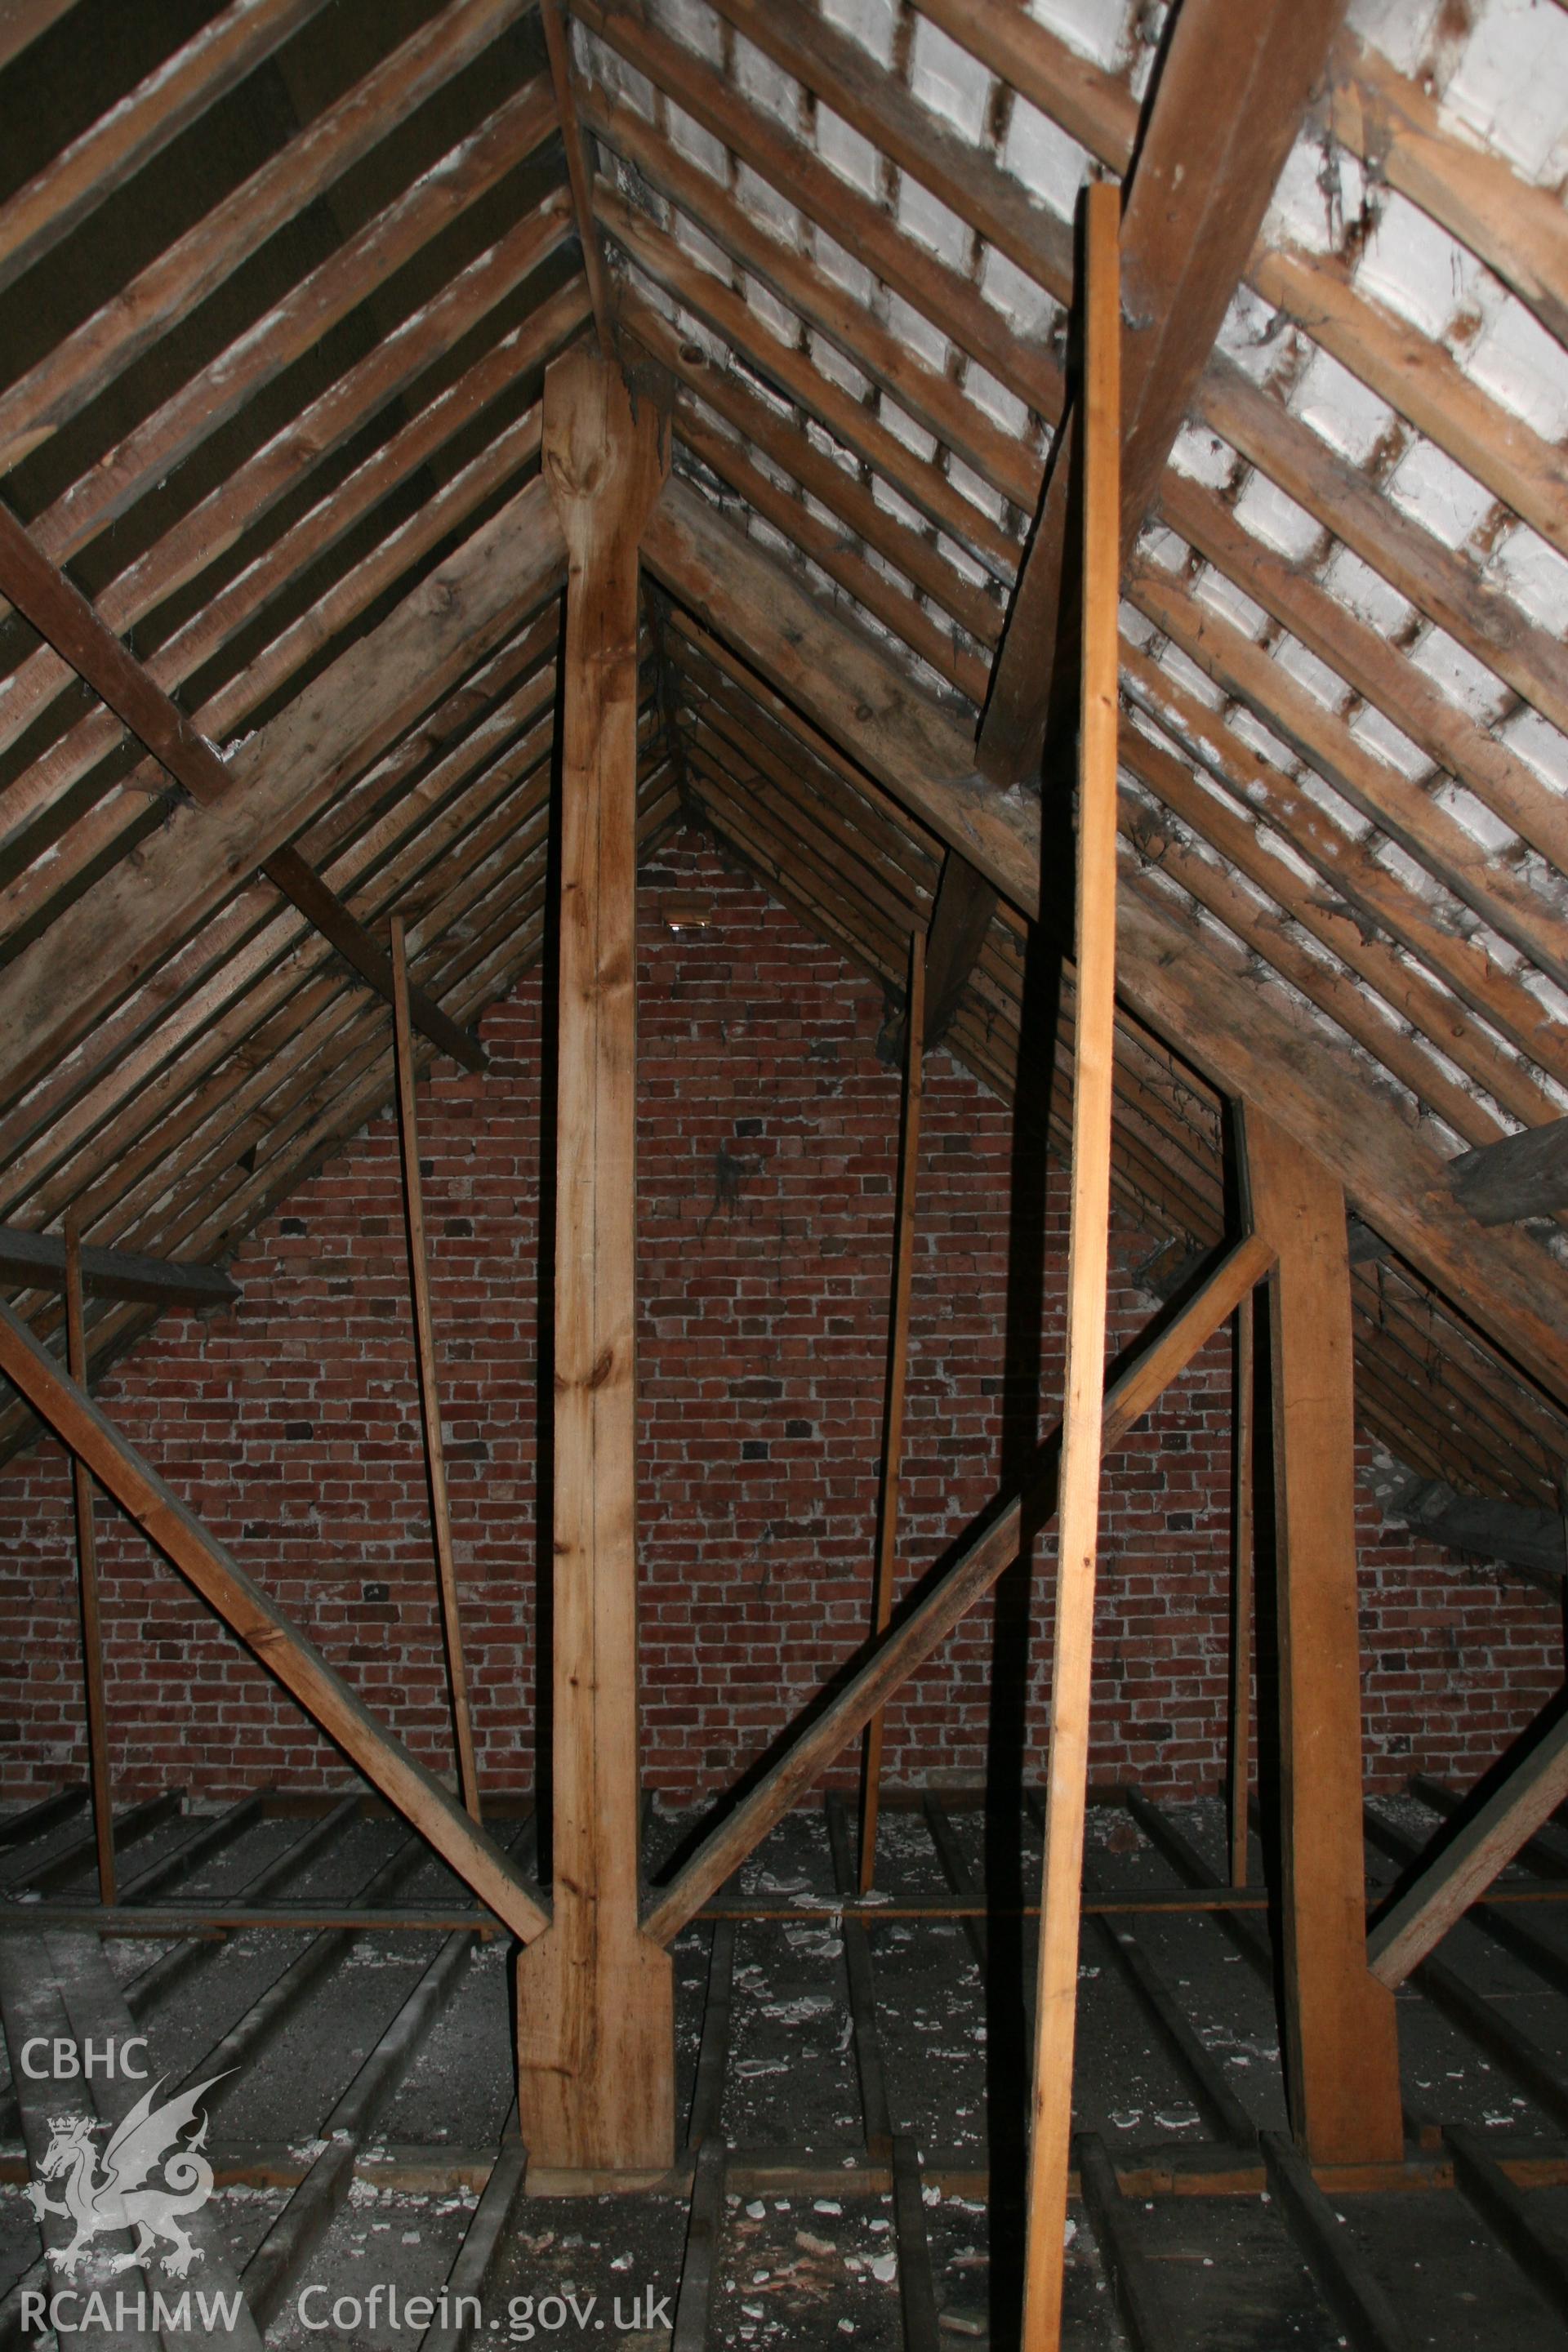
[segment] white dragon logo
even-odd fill
[[[52,2118],[53,2136],[38,2168],[41,2178],[26,2188],[37,2220],[51,2212],[75,2222],[75,2237],[63,2248],[50,2248],[49,2259],[58,2270],[72,2275],[93,2238],[100,2232],[133,2228],[139,2235],[131,2252],[114,2257],[110,2270],[117,2272],[149,2259],[162,2239],[172,2250],[162,2261],[164,2272],[182,2277],[203,2254],[182,2226],[180,2217],[199,2210],[213,2191],[214,2171],[202,2151],[208,2128],[205,2115],[193,2137],[181,2146],[177,2135],[196,2117],[200,2097],[220,2076],[214,2076],[153,2109],[163,2077],[143,2095],[113,2131],[103,2151],[101,2175],[92,2135],[102,2126],[82,2116]],[[63,2200],[51,2200],[41,2182],[64,2176]],[[164,2187],[142,2186],[162,2159]]]

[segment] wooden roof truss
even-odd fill
[[[589,334],[672,387],[675,477],[646,545],[641,809],[645,841],[696,814],[802,919],[896,995],[947,866],[959,955],[944,1041],[984,1082],[1010,1094],[1025,1057],[1060,1140],[1073,1060],[1071,974],[1050,1069],[1022,1023],[1031,845],[1059,803],[1062,761],[1031,653],[1062,626],[1044,518],[1070,474],[1064,390],[1077,191],[1088,176],[1128,181],[1123,262],[1152,355],[1124,506],[1121,835],[1124,952],[1113,1182],[1130,1214],[1190,1252],[1223,1236],[1225,1096],[1248,1093],[1337,1164],[1375,1243],[1354,1275],[1362,1414],[1400,1461],[1468,1490],[1552,1507],[1567,1445],[1560,1217],[1482,1230],[1447,1190],[1445,1162],[1568,1111],[1563,877],[1568,871],[1568,483],[1542,373],[1568,326],[1568,232],[1548,156],[1510,155],[1497,124],[1466,131],[1475,59],[1441,44],[1395,58],[1327,9],[1184,7],[1161,61],[1120,4],[1077,46],[1010,0],[868,6],[804,0],[444,0],[346,12],[300,0],[113,11],[79,0],[11,13],[0,47],[0,110],[17,132],[0,209],[0,490],[47,581],[79,591],[119,686],[19,593],[0,634],[0,1223],[53,1233],[73,1213],[92,1247],[214,1264],[393,1093],[391,1023],[372,967],[398,913],[426,1009],[464,1028],[527,970],[542,941],[563,552],[537,478],[543,366]],[[1194,90],[1287,85],[1289,42],[1301,90],[1235,153]],[[145,1299],[90,1302],[95,1369],[147,1326]],[[808,683],[776,624],[804,594],[822,658]],[[12,1302],[47,1337],[58,1298],[13,1284]],[[1432,297],[1434,254],[1464,300]]]

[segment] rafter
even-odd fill
[[[573,15],[814,224],[860,257],[891,289],[990,371],[1010,392],[1049,421],[1059,413],[1063,391],[1061,367],[1047,348],[1015,334],[1003,313],[963,274],[900,230],[894,216],[825,163],[813,148],[742,99],[721,74],[648,20],[595,0],[574,0]]]
[[[184,1305],[195,1308],[234,1304],[240,1295],[231,1277],[219,1267],[143,1257],[121,1251],[89,1247],[79,1250],[80,1285],[87,1295],[160,1305]],[[0,1280],[31,1288],[65,1289],[70,1255],[65,1238],[0,1226]]]
[[[1568,341],[1568,237],[1556,193],[1531,185],[1504,160],[1444,131],[1435,98],[1362,42],[1347,38],[1336,49],[1325,111],[1332,135],[1489,265],[1560,342]]]
[[[45,1188],[95,1150],[105,1163],[119,1161],[137,1137],[178,1114],[186,1087],[226,1053],[246,1051],[253,1032],[294,990],[306,987],[329,964],[323,941],[305,931],[290,908],[276,909],[264,885],[253,884],[163,967],[164,1002],[151,1024],[134,1001],[92,1032],[89,1076],[80,1048],[19,1105],[0,1117],[0,1160],[6,1172],[0,1207],[46,1199]],[[471,739],[479,759],[501,752],[516,727],[527,725],[549,701],[550,681],[507,690],[535,674],[559,634],[557,614],[549,606],[440,702],[353,786],[353,799],[392,791],[411,817],[422,813],[447,779],[461,782],[464,747]],[[340,892],[359,887],[361,869],[356,847],[337,843],[335,826],[331,877]],[[388,887],[397,887],[401,871],[380,838],[365,837]],[[478,707],[479,722],[430,769],[427,757]],[[327,844],[312,836],[306,845],[319,856]]]
[[[973,469],[1021,506],[1032,501],[1038,481],[1038,460],[943,372],[911,348],[909,341],[799,251],[786,245],[625,101],[593,85],[582,92],[583,117],[589,128],[689,219],[692,219],[742,267],[810,325],[820,331],[855,367]]]
[[[1329,890],[1314,886],[1283,848],[1294,837],[1259,821],[1272,814],[1268,801],[1231,809],[1191,773],[1184,761],[1131,723],[1122,728],[1121,761],[1192,835],[1216,853],[1213,860],[1184,855],[1177,835],[1145,804],[1128,799],[1124,829],[1151,860],[1174,871],[1189,892],[1351,1034],[1420,1100],[1471,1142],[1492,1140],[1501,1124],[1479,1097],[1478,1087],[1491,1084],[1506,1101],[1515,1080],[1537,1101],[1544,1099],[1508,1055],[1384,939],[1380,926],[1353,900],[1332,894],[1340,869],[1325,856]],[[1319,942],[1333,961],[1310,954],[1291,934],[1293,924]],[[1469,1084],[1455,1077],[1433,1047],[1474,1076]],[[1345,868],[1358,874],[1362,863],[1346,844]],[[1293,796],[1289,782],[1280,779],[1281,815]],[[1248,900],[1237,877],[1261,892],[1261,902]],[[1149,707],[1169,709],[1173,699],[1163,689]],[[1135,705],[1144,708],[1141,688],[1145,669],[1132,685]],[[1406,1035],[1400,1014],[1415,1025],[1416,1036]]]
[[[1228,0],[1184,0],[1156,79],[1124,195],[1121,244],[1128,347],[1122,391],[1123,467],[1120,544],[1125,560],[1156,495],[1173,445],[1191,403],[1343,9],[1344,0],[1260,0],[1239,13]],[[1067,559],[1068,520],[1078,494],[1077,434],[1066,425],[1058,434],[1046,490],[1014,597],[978,739],[977,761],[982,772],[1005,785],[1038,777],[1059,676],[1066,677],[1075,607]]]
[[[1394,1265],[1355,1269],[1353,1286],[1360,1401],[1365,1427],[1432,1476],[1457,1475],[1481,1490],[1552,1496],[1564,1425],[1476,1345]],[[1171,1070],[1125,1015],[1119,1031],[1116,1174],[1120,1195],[1136,1222],[1161,1221],[1206,1244],[1223,1230],[1216,1141],[1201,1143],[1176,1108],[1196,1084]],[[702,795],[710,823],[805,922],[886,985],[894,983],[910,900],[900,900],[898,925],[886,929],[868,913],[874,880],[840,898],[843,859],[830,866],[831,896],[825,899],[813,878],[813,859],[795,848],[799,826],[763,845],[754,813],[763,803],[756,792],[734,793],[705,761]],[[775,757],[757,730],[783,729],[753,698],[769,690],[677,609],[671,614],[687,704],[719,725],[727,769],[765,777],[771,806],[785,807],[803,761],[790,746],[810,729],[796,716]],[[963,1062],[1005,1097],[1014,1091],[1020,978],[1011,926],[1019,920],[1004,901],[969,999],[956,1020],[951,1042]],[[1070,1024],[1058,1034],[1052,1097],[1070,1066]],[[1065,1094],[1051,1114],[1058,1139],[1067,1135]],[[1226,878],[1216,866],[1201,868],[1223,893]],[[841,779],[832,788],[852,803],[857,788]],[[906,815],[902,823],[910,846],[920,832]]]
[[[1158,666],[1127,647],[1123,663],[1130,698],[1194,758],[1203,770],[1283,837],[1341,896],[1355,920],[1395,940],[1415,961],[1412,987],[1393,998],[1399,1010],[1424,1013],[1423,1026],[1429,1039],[1491,1085],[1500,1099],[1528,1117],[1551,1099],[1517,1058],[1500,1052],[1488,1034],[1465,1017],[1465,1006],[1545,1068],[1568,1072],[1563,1046],[1541,1000],[1459,930],[1438,920],[1426,900],[1373,852],[1375,844],[1358,844],[1318,804],[1310,790],[1246,744],[1194,696],[1173,683]],[[1432,972],[1450,997],[1436,1001],[1419,987],[1423,971]],[[1155,609],[1165,608],[1162,593],[1151,602]]]
[[[570,227],[559,198],[548,198],[279,430],[110,583],[96,601],[105,624],[121,635],[166,604],[303,487],[342,445],[444,358],[560,247]],[[152,654],[147,667],[171,689],[215,657],[267,601],[290,584],[478,412],[549,356],[553,336],[570,334],[586,309],[579,281],[562,288],[309,507]],[[32,835],[17,832],[43,801],[66,794],[113,740],[90,721],[79,722],[0,796],[0,825],[8,866]],[[37,724],[68,681],[67,667],[45,646],[22,662],[0,688],[0,749]]]
[[[991,155],[972,146],[872,59],[866,50],[801,0],[715,0],[719,14],[742,35],[973,227],[1019,269],[1064,304],[1070,299],[1073,273],[1072,234],[1065,222],[1037,201]]]
[[[993,646],[1001,631],[1002,610],[986,588],[965,578],[932,544],[930,537],[889,510],[858,475],[822,450],[806,432],[749,390],[736,373],[710,363],[646,303],[629,299],[623,308],[626,327],[682,385],[675,405],[681,437],[695,455],[721,474],[721,453],[757,472],[737,442],[713,423],[720,418],[827,508],[893,569],[936,603],[982,646]]]
[[[1248,531],[1225,499],[1171,467],[1162,486],[1157,510],[1169,527],[1339,677],[1352,693],[1363,697],[1533,848],[1562,870],[1568,871],[1568,809],[1500,735],[1488,729],[1440,689],[1418,666],[1310,576],[1309,568],[1291,561]]]
[[[1431,794],[1358,739],[1348,725],[1221,614],[1196,601],[1167,571],[1144,563],[1135,572],[1135,596],[1140,608],[1221,688],[1253,710],[1273,734],[1451,893],[1562,986],[1568,986],[1568,954],[1559,917],[1531,884],[1496,857]],[[1554,1056],[1553,1023],[1533,999],[1517,1010],[1511,1033],[1534,1057],[1549,1067]]]
[[[574,211],[600,349],[606,361],[614,357],[616,321],[615,296],[592,206],[593,160],[578,111],[570,35],[559,0],[538,0],[565,156]]]
[[[414,34],[83,322],[0,394],[0,471],[7,470],[68,423],[96,395],[222,285],[255,250],[324,193],[364,154],[475,58],[506,25],[522,14],[531,0],[457,0]]]
[[[0,587],[135,735],[198,806],[213,808],[227,800],[232,780],[212,745],[105,626],[85,597],[38,551],[7,508],[0,502]],[[261,859],[260,869],[388,1003],[397,997],[391,961],[293,846],[283,845]],[[406,998],[416,1023],[430,1039],[469,1068],[483,1067],[483,1050],[417,987],[408,987]]]
[[[77,0],[7,0],[0,15],[0,68],[9,64],[73,6]]]
[[[1469,1313],[1549,1391],[1568,1397],[1561,1318],[1542,1305],[1563,1279],[1552,1258],[1512,1232],[1484,1235],[1447,1202],[1440,1159],[1381,1094],[1371,1074],[1331,1038],[1310,1033],[1291,1010],[1237,971],[1239,956],[1177,915],[1169,898],[1132,861],[1123,871],[1123,998],[1228,1093],[1254,1099],[1311,1151],[1340,1169],[1359,1212]],[[963,733],[868,646],[862,646],[804,593],[780,565],[746,542],[683,484],[672,483],[645,541],[645,558],[668,587],[713,627],[738,639],[779,687],[894,794],[974,864],[1027,915],[1037,908],[1038,824],[1027,804],[991,789],[969,768]]]
[[[77,555],[239,411],[246,402],[310,349],[547,139],[555,122],[549,77],[540,77],[509,98],[409,188],[358,230],[231,343],[123,436],[90,470],[59,495],[29,526],[44,552],[59,564]]]
[[[1568,647],[1484,578],[1478,564],[1462,551],[1451,549],[1399,507],[1270,393],[1257,386],[1231,360],[1217,352],[1200,383],[1197,406],[1205,422],[1436,625],[1561,729],[1568,730]]]
[[[1248,278],[1257,293],[1292,320],[1464,469],[1527,521],[1561,552],[1568,552],[1568,458],[1523,419],[1472,380],[1441,344],[1352,285],[1346,266],[1331,257],[1276,250],[1257,257]]]
[[[595,189],[595,213],[631,260],[746,358],[752,368],[812,415],[844,445],[889,480],[897,481],[904,496],[939,529],[948,531],[997,578],[1011,580],[1018,553],[1015,542],[932,462],[917,457],[853,394],[824,375],[809,357],[774,333],[744,299],[689,257],[668,233],[658,227],[602,180]]]
[[[248,1230],[284,1199],[333,1150],[390,1099],[393,1080],[384,1019],[365,1009],[352,1024],[329,1020],[322,1042],[328,1057],[315,1083],[323,1098],[279,1144],[271,1160],[214,1206],[198,1183],[176,1230],[175,1241],[197,1251],[221,1246],[225,1237]],[[477,935],[461,939],[444,933],[447,952],[435,982],[451,1000],[459,1017],[468,1018],[509,991],[539,955],[542,941],[544,875],[542,854],[520,873],[510,859]],[[150,1325],[153,1310],[123,1305],[113,1308],[89,1333],[95,1371],[117,1360]],[[657,772],[646,779],[639,812],[639,841],[646,853],[680,814],[672,785]],[[25,1418],[16,1409],[0,1416],[0,1452],[9,1454],[28,1433]],[[432,1049],[416,1039],[414,1060],[423,1068]]]
[[[100,117],[0,207],[0,289],[13,283],[109,199],[201,113],[280,47],[325,5],[327,0],[231,0],[231,5],[153,70],[119,104]]]
[[[133,986],[140,975],[235,890],[236,874],[258,866],[324,806],[334,790],[552,588],[564,560],[543,493],[536,483],[511,501],[368,637],[345,654],[227,763],[222,807],[177,811],[131,878],[113,872],[0,973],[0,1032],[15,1042],[5,1079],[12,1099]]]
[[[1015,0],[920,0],[920,12],[1120,176],[1127,171],[1138,134],[1141,108],[1123,82],[1061,39]]]

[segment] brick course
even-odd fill
[[[643,878],[639,1073],[642,1653],[646,1778],[672,1793],[718,1788],[763,1748],[857,1643],[867,1621],[886,1329],[899,1079],[876,1055],[883,997],[698,837],[682,837]],[[105,1409],[416,1753],[440,1769],[449,1759],[406,1295],[395,1127],[377,1118],[241,1248],[239,1307],[201,1318],[169,1315],[101,1387]],[[421,1091],[422,1150],[455,1525],[481,1774],[495,1792],[532,1785],[540,1492],[533,1435],[541,1222],[541,984],[536,974],[484,1021],[491,1069],[479,1079],[443,1066]],[[1019,1222],[1045,1234],[1039,1315],[1007,1307],[1013,1118],[942,1053],[928,1066],[913,1310],[902,1551],[926,1566],[994,1492],[999,1465],[1028,1434],[1006,1426],[1008,1377],[1037,1345],[1044,1396],[1059,1391],[1067,1198],[1054,1163]],[[1108,1470],[1092,1774],[1175,1793],[1214,1789],[1223,1774],[1228,1614],[1229,1348],[1222,1336],[1176,1383]],[[1543,1594],[1384,1533],[1366,1496],[1360,1512],[1369,1781],[1396,1787],[1415,1769],[1472,1778],[1562,1681],[1562,1625]],[[100,1509],[116,1790],[126,1798],[179,1780],[203,1795],[342,1786],[343,1762],[109,1506]],[[83,1769],[69,1494],[63,1456],[47,1442],[0,1473],[7,1656],[0,1684],[0,1790],[29,1797]],[[1022,1658],[1020,1608],[1033,1615],[1022,1734],[1025,1769],[1040,1768],[1049,1639],[1047,1544],[1033,1576],[982,1607],[889,1709],[886,1763],[893,1781],[968,1784],[1016,1745],[1004,1704]],[[1119,1223],[1112,1235],[1111,1344],[1125,1345],[1151,1311],[1133,1272],[1164,1236]],[[672,936],[658,920],[660,886],[712,893],[712,926]]]

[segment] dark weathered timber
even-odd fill
[[[1232,2092],[1222,2070],[1205,2045],[1167,1983],[1131,1928],[1101,1917],[1092,1923],[1100,1945],[1128,1980],[1177,2061],[1210,2125],[1221,2140],[1245,2147],[1257,2135],[1257,2122]]]
[[[21,1812],[0,1822],[0,1848],[24,1843],[45,1834],[80,1808],[89,1793],[84,1786],[67,1787],[28,1807]]]
[[[892,2127],[877,2019],[875,1986],[869,1937],[864,1917],[844,1917],[842,1927],[866,2146],[873,2158],[885,2158],[892,2139]],[[852,1899],[856,1879],[847,1815],[842,1796],[831,1791],[826,1799],[826,1815],[837,1893]]]
[[[1568,2129],[1568,2085],[1557,2059],[1445,1962],[1430,1957],[1415,1970],[1409,1981],[1508,2074],[1518,2088],[1536,2102],[1562,2128]]]
[[[471,1947],[468,1934],[448,1935],[320,2128],[327,2143],[244,2268],[241,2282],[248,2305],[264,2329],[277,2315],[291,2284],[348,2195],[358,2149],[414,2059],[454,1986],[458,1969]]]
[[[697,2158],[670,2352],[708,2352],[715,2256],[724,2210],[727,2151],[722,2138],[716,2134],[706,2140]]]
[[[1165,2308],[1152,2264],[1136,2243],[1133,2222],[1112,2162],[1098,2133],[1079,2134],[1074,2145],[1080,2189],[1121,2318],[1135,2352],[1176,2352],[1178,2339]]]
[[[107,626],[70,580],[45,556],[8,507],[0,502],[0,585],[14,604],[198,804],[220,803],[235,787],[235,781],[215,748]],[[390,959],[293,846],[285,845],[265,858],[261,869],[367,982],[390,1003],[395,990]],[[414,1022],[432,1042],[468,1069],[483,1070],[487,1061],[480,1044],[416,987],[409,988],[409,1006]]]
[[[1324,2299],[1341,2323],[1356,2352],[1406,2352],[1412,2343],[1385,2292],[1373,2274],[1345,2223],[1342,2223],[1304,2158],[1283,2135],[1268,2130],[1258,2134],[1268,2178],[1281,2214]]]
[[[943,1874],[953,1895],[965,1908],[964,1928],[975,1962],[983,1970],[987,1958],[988,1939],[985,1907],[941,1801],[933,1795],[927,1796],[922,1806],[923,1816]]]
[[[1451,2127],[1444,2135],[1453,2163],[1456,2186],[1535,2289],[1562,2322],[1568,2323],[1568,2239],[1510,2178],[1474,2129]]]
[[[474,2298],[481,2305],[502,2246],[509,2239],[525,2190],[528,2154],[517,2132],[515,2108],[502,2145],[446,2281],[446,2293],[455,2309],[462,2298]],[[463,2352],[472,2339],[469,2329],[458,2321],[446,2325],[434,2323],[420,2341],[419,2352]]]
[[[1531,1128],[1457,1157],[1449,1164],[1449,1181],[1455,1199],[1483,1225],[1501,1224],[1531,1216],[1546,1216],[1568,1206],[1568,1117]]]
[[[237,2079],[236,2071],[283,2029],[324,1971],[347,1958],[355,1939],[351,1932],[320,1932],[260,1994],[190,2072],[185,2080],[222,2076],[209,2101],[209,2108],[220,2105]],[[410,1837],[373,1874],[361,1890],[361,1899],[368,1904],[386,1899],[428,1859],[422,1841]]]
[[[949,847],[943,858],[927,936],[923,1048],[929,1053],[943,1041],[956,1013],[1000,902],[998,891],[957,851]]]
[[[1488,1559],[1500,1559],[1534,1580],[1552,1584],[1568,1573],[1568,1547],[1563,1514],[1494,1498],[1455,1494],[1435,1485],[1425,1500],[1417,1496],[1400,1507],[1400,1517],[1440,1546]]]
[[[904,2352],[941,2352],[935,2287],[924,2217],[921,2160],[913,2140],[899,2134],[891,2141],[894,2220]]]
[[[1137,1789],[1125,1790],[1127,1807],[1134,1821],[1194,1893],[1213,1885],[1213,1873],[1197,1849],[1163,1811]],[[1236,1947],[1265,1982],[1272,1988],[1275,1973],[1271,1946],[1266,1926],[1245,1913],[1268,1910],[1268,1898],[1260,1895],[1253,1904],[1229,1904],[1220,1909],[1221,1921]]]
[[[230,1276],[220,1267],[176,1262],[109,1248],[84,1246],[81,1252],[83,1288],[90,1296],[165,1307],[182,1305],[199,1308],[234,1303],[241,1295]],[[63,1291],[66,1281],[66,1247],[63,1236],[0,1226],[0,1280],[35,1289]]]
[[[24,1859],[8,1867],[0,1882],[7,1891],[14,1886],[26,1886],[41,1895],[49,1895],[68,1885],[96,1857],[96,1838],[89,1834],[74,1841],[58,1854],[33,1867]],[[140,1801],[125,1809],[113,1822],[113,1843],[117,1854],[161,1826],[180,1811],[185,1791],[177,1788]]]
[[[356,1813],[359,1799],[352,1796],[342,1801],[239,1889],[238,1895],[257,1903],[307,1868]],[[125,1996],[132,2014],[140,2018],[223,1948],[220,1941],[186,1941],[177,1944],[131,1981]],[[214,1934],[212,1923],[204,1919],[195,1932]]]
[[[174,1851],[149,1865],[119,1887],[120,1903],[142,1902],[190,1875],[198,1865],[233,1843],[260,1817],[268,1791],[264,1790],[235,1803],[212,1820],[193,1822],[190,1832]]]
[[[730,2051],[732,1985],[736,1922],[721,1918],[713,1927],[704,2006],[702,2030],[687,2135],[688,2151],[697,2153],[718,2128]]]

